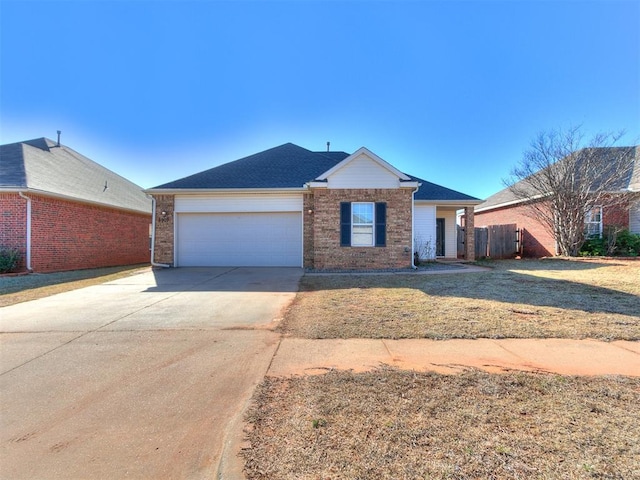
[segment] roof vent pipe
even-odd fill
[[[60,141],[61,131],[59,130],[57,130],[57,147],[58,147],[62,146],[60,145]]]
[[[331,151],[330,150],[330,143],[331,142],[327,141],[327,152]]]

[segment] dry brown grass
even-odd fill
[[[524,373],[496,375],[472,371],[452,376],[385,369],[366,373],[334,372],[324,375],[282,379],[268,378],[258,389],[247,417],[253,427],[248,433],[250,447],[244,450],[245,471],[249,479],[377,479],[501,479],[534,478],[539,479],[640,478],[640,422],[637,414],[640,403],[640,378],[570,377]]]
[[[37,299],[60,293],[103,283],[143,272],[151,267],[136,265],[130,266],[99,268],[46,274],[35,274],[15,276],[4,276],[0,278],[0,307]]]
[[[640,262],[620,260],[608,261],[549,260],[491,261],[492,270],[485,273],[457,273],[438,275],[350,275],[306,276],[301,280],[300,291],[281,325],[281,331],[286,334],[306,338],[430,338],[437,339],[460,338],[591,338],[605,340],[621,339],[640,340]]]

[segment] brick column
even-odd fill
[[[173,265],[174,257],[174,195],[155,195],[156,203],[155,234],[155,241],[154,262]]]
[[[314,230],[315,208],[314,195],[311,193],[304,193],[303,198],[303,268],[314,268]]]
[[[468,261],[475,261],[475,249],[474,220],[474,206],[465,207],[465,258]]]

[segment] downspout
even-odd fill
[[[414,232],[415,226],[415,193],[420,189],[420,184],[412,193],[412,240],[411,263],[411,268],[416,271],[418,267],[415,264],[415,230]]]
[[[151,255],[150,264],[155,267],[171,268],[172,265],[159,263],[154,262],[155,255],[155,244],[156,222],[156,200],[154,196],[146,195],[151,198],[152,202],[152,226],[151,249]]]
[[[22,191],[18,191],[19,196],[27,201],[26,224],[26,269],[30,272],[32,272],[31,261],[31,243],[32,245],[31,236],[31,219],[32,205],[31,198],[24,195]]]

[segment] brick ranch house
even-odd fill
[[[151,220],[151,201],[138,186],[65,146],[45,138],[32,140],[0,146],[0,210],[2,217],[0,236],[0,247],[17,249],[21,254],[18,269],[39,272],[49,272],[144,263],[149,261],[149,235]]]
[[[526,199],[518,198],[508,187],[487,198],[483,203],[475,206],[475,227],[481,227],[505,224],[515,224],[523,232],[521,250],[522,256],[533,257],[553,256],[558,254],[555,239],[542,223],[530,215],[526,205]],[[623,201],[611,206],[598,206],[585,213],[585,230],[588,235],[602,235],[608,227],[615,227],[628,229],[632,233],[640,234],[640,147],[620,147],[600,148],[602,155],[612,154],[617,149],[629,150],[628,155],[634,165],[629,174],[610,194],[622,197]]]
[[[468,195],[404,174],[364,147],[352,154],[337,151],[315,152],[289,143],[147,190],[153,198],[153,263],[165,266],[288,266],[319,270],[342,269],[356,270],[412,268],[416,250],[422,258],[457,258],[456,233],[456,211],[463,208],[473,221],[473,207],[482,201]],[[467,251],[467,258],[473,258],[473,247]],[[473,246],[473,238],[468,238],[467,245]]]

